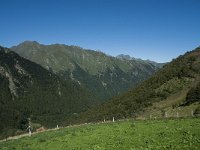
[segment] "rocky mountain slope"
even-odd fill
[[[12,47],[12,50],[16,52],[23,57],[28,59],[39,64],[45,68],[57,74],[61,77],[66,80],[72,80],[85,87],[90,91],[101,101],[103,101],[107,99],[117,95],[127,90],[131,87],[133,87],[153,74],[159,67],[155,66],[148,62],[140,60],[133,59],[131,60],[121,59],[114,57],[109,56],[99,51],[88,50],[80,47],[63,45],[61,44],[45,45],[30,41],[26,41],[16,46]]]
[[[57,121],[61,121],[63,117],[72,114],[85,110],[94,103],[94,100],[87,90],[80,86],[77,82],[71,81],[64,81],[54,74],[40,66],[32,62],[21,57],[17,54],[4,47],[0,47],[0,134],[11,129],[25,129],[27,124],[27,119],[30,117],[32,120],[45,125],[54,125],[58,123]]]

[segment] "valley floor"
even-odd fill
[[[158,149],[178,149],[183,150],[194,149],[200,149],[200,118],[191,118],[183,119],[179,118],[179,119],[148,120],[137,120],[119,121],[112,123],[91,124],[80,126],[76,126],[68,128],[64,128],[53,131],[50,131],[36,134],[30,137],[25,137],[15,140],[8,141],[0,143],[0,149],[5,150],[20,150],[24,149],[29,150],[42,150],[46,149],[51,150],[84,150],[88,149],[95,150],[131,150],[138,149],[136,150],[151,149],[153,150]]]

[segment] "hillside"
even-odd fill
[[[61,44],[45,45],[30,41],[26,41],[12,48],[10,48],[21,56],[41,65],[45,68],[55,73],[61,77],[66,80],[72,80],[82,85],[88,89],[96,97],[101,101],[105,101],[107,99],[117,95],[133,87],[153,74],[159,67],[156,66],[146,61],[133,59],[131,60],[124,59],[120,59],[116,57],[112,57],[105,54],[99,51],[84,49],[80,47],[76,46],[70,46]]]
[[[80,118],[83,122],[99,120],[103,120],[103,118],[110,119],[114,116],[114,117],[118,118],[131,117],[148,117],[152,114],[152,117],[164,117],[168,112],[168,117],[173,117],[177,115],[182,116],[190,116],[199,113],[200,92],[199,88],[200,84],[200,49],[198,46],[195,50],[188,52],[184,55],[182,55],[175,59],[170,63],[166,65],[147,80],[140,84],[135,88],[118,96],[113,98],[109,101],[82,114]]]
[[[0,47],[0,113],[0,137],[4,132],[14,132],[18,129],[22,130],[26,128],[29,116],[33,122],[36,122],[48,126],[54,126],[60,121],[62,121],[63,116],[70,114],[77,113],[84,110],[88,109],[95,101],[88,91],[82,87],[78,83],[71,81],[65,81],[60,79],[59,77],[38,65],[32,62],[21,57],[17,54],[13,52],[6,48]]]
[[[30,137],[25,137],[15,140],[0,142],[0,149],[7,150],[14,149],[19,150],[26,149],[33,150],[44,149],[53,150],[57,149],[62,150],[76,150],[80,149],[89,150],[145,150],[143,149],[153,150],[157,149],[162,150],[174,149],[179,150],[187,149],[198,150],[200,145],[199,139],[200,137],[199,127],[200,125],[200,119],[195,118],[189,119],[182,119],[154,120],[147,120],[143,121],[139,120],[134,120],[114,122],[115,123],[110,122],[95,124],[87,124],[79,126],[74,126],[51,131],[47,131],[42,133],[35,134]]]

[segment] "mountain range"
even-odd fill
[[[93,97],[100,102],[105,101],[110,98],[119,94],[135,86],[140,82],[143,81],[153,74],[160,68],[159,63],[153,63],[142,60],[136,59],[120,59],[119,57],[115,57],[109,56],[103,53],[103,52],[85,49],[77,46],[70,46],[62,44],[43,45],[35,41],[26,41],[16,46],[10,48],[21,56],[42,66],[46,69],[56,74],[65,80],[71,80],[76,82],[82,86],[86,88],[93,93]]]
[[[41,125],[48,127],[52,127],[62,123],[65,120],[69,120],[70,117],[87,110],[91,107],[100,103],[124,91],[130,87],[133,87],[153,74],[158,68],[150,63],[140,60],[122,60],[118,58],[112,57],[98,51],[86,50],[76,46],[70,46],[57,44],[48,46],[40,44],[36,42],[26,41],[10,49],[2,47],[0,47],[0,91],[1,89],[0,98],[0,136],[14,134],[22,131],[26,129],[29,121],[31,120],[32,124]]]
[[[75,46],[70,46],[58,44],[49,45],[45,45],[32,41],[27,41],[9,49],[0,46],[0,138],[10,135],[19,133],[26,130],[28,123],[31,119],[32,126],[36,126],[55,127],[57,124],[62,125],[67,125],[76,123],[109,120],[113,118],[120,119],[130,117],[144,118],[153,117],[180,117],[200,115],[200,47],[197,48],[180,56],[168,64],[157,63],[153,61],[137,59],[123,54],[116,57],[109,56],[99,51],[88,50]]]
[[[164,66],[148,79],[146,81],[142,82],[132,89],[118,96],[114,97],[110,100],[83,113],[79,117],[81,118],[74,120],[77,121],[87,122],[96,121],[104,120],[102,119],[111,120],[114,116],[116,119],[120,119],[130,117],[143,118],[147,118],[154,117],[152,118],[175,117],[182,117],[198,115],[200,114],[200,46],[194,50],[186,53],[180,56]]]

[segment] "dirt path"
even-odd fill
[[[29,136],[29,134],[27,133],[19,135],[9,137],[5,139],[0,140],[0,142],[8,141],[11,140],[15,140],[20,138]],[[34,132],[31,134],[34,135],[40,133],[54,130],[59,130],[56,128],[52,129],[47,129],[42,131]]]

